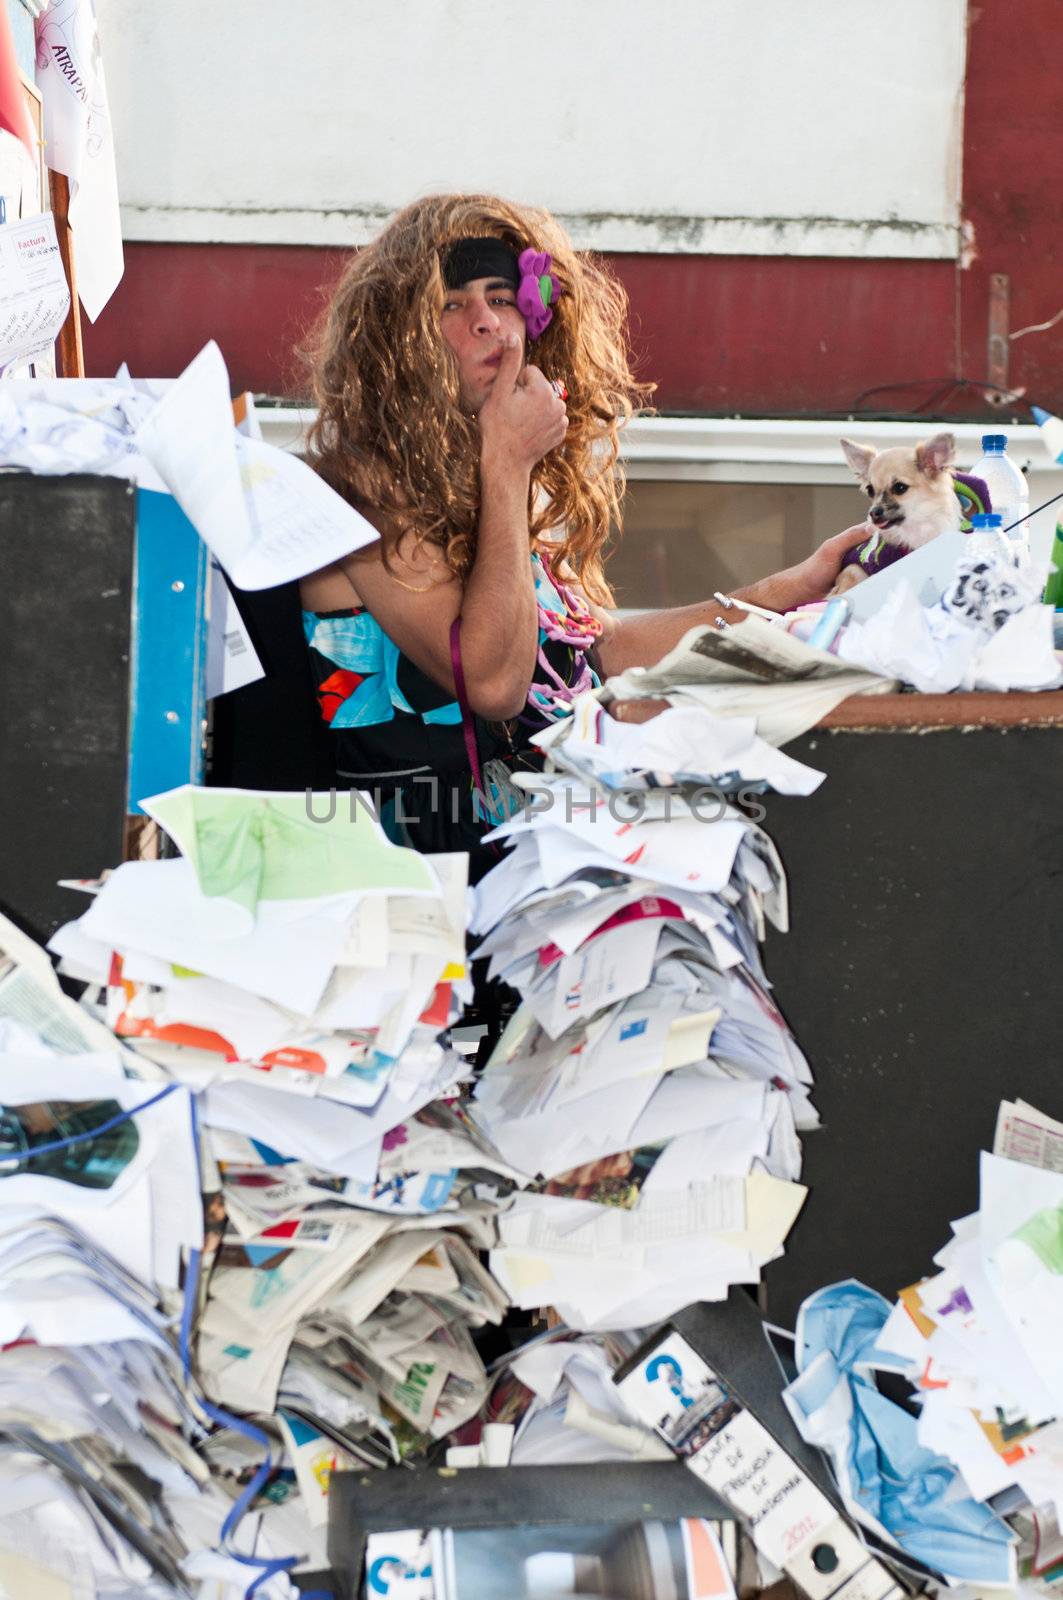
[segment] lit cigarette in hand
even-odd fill
[[[559,379],[555,379],[551,381],[551,387],[560,400],[567,401],[569,391],[563,381]]]

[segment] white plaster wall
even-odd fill
[[[389,212],[416,195],[443,189],[486,189],[546,205],[567,219],[581,245],[617,250],[947,258],[956,253],[966,0],[222,0],[97,0],[116,136],[125,235],[131,239],[351,244],[366,240]]]

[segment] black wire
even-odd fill
[[[890,384],[886,384],[870,387],[860,392],[852,403],[852,409],[858,408],[862,402],[872,395],[902,391],[907,389],[932,385],[952,384],[954,380],[951,376],[931,379],[916,379]]]
[[[912,380],[902,383],[876,386],[862,391],[853,402],[851,409],[855,412],[861,401],[874,394],[902,391],[907,388],[933,383],[946,386],[937,389],[908,415],[913,415],[943,398],[948,399],[957,388],[981,388],[998,389],[996,385],[960,377],[948,380],[940,379]],[[1007,533],[1041,511],[1063,499],[1063,490],[1037,507],[1028,511],[1020,518],[1000,531]],[[1030,409],[1031,402],[1022,401],[1023,405]]]
[[[912,416],[927,411],[939,402],[943,405],[949,400],[959,387],[955,382],[951,382],[946,387],[938,389],[927,399],[912,408]]]
[[[1063,490],[1059,493],[1037,507],[1028,511],[1016,521],[1001,530],[1005,533],[1010,531],[1014,528],[1019,526],[1029,518],[1035,515],[1063,498]]]
[[[930,397],[922,402],[915,410],[923,410],[942,397],[949,397],[955,389],[974,389],[998,392],[1000,386],[987,380],[976,380],[954,376],[929,379],[916,379],[870,387],[860,392],[851,404],[850,410],[854,412],[870,397],[877,394],[901,392],[908,389],[929,386],[936,386]],[[1027,401],[1016,402],[1027,407]]]

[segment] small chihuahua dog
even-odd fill
[[[848,463],[871,501],[868,521],[884,542],[905,553],[926,544],[942,533],[961,528],[961,505],[953,486],[952,467],[955,454],[955,439],[951,433],[940,433],[912,449],[899,447],[876,451],[873,447],[842,439],[841,444]],[[840,595],[870,574],[856,561],[844,567],[832,593]]]

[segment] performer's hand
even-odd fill
[[[520,338],[512,333],[507,339],[496,379],[479,413],[483,464],[512,463],[529,472],[541,458],[564,441],[568,423],[565,405],[541,371],[532,365],[522,367],[523,353]]]
[[[824,598],[836,582],[844,556],[851,549],[865,541],[874,531],[869,523],[865,522],[847,529],[823,542],[808,558],[792,567],[771,575],[735,593],[735,597],[781,613]]]

